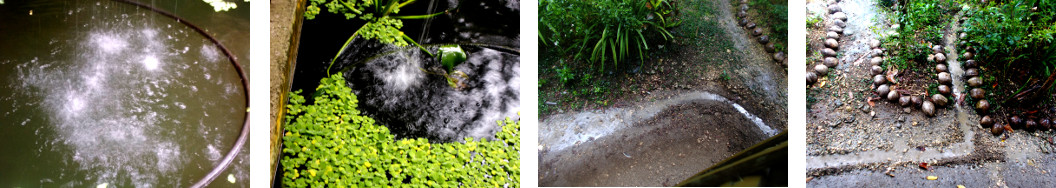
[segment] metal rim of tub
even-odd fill
[[[233,146],[216,166],[204,177],[198,180],[191,187],[197,188],[206,186],[218,177],[220,173],[227,169],[245,144],[250,128],[249,113],[249,86],[247,77],[243,69],[237,59],[221,42],[201,28],[171,13],[134,0],[112,0],[114,1],[128,4],[147,9],[157,13],[174,19],[178,22],[193,29],[201,35],[207,38],[219,48],[228,58],[238,73],[242,84],[245,97],[246,111],[242,128],[238,137]]]

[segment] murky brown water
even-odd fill
[[[0,34],[0,45],[5,46],[0,52],[0,123],[0,136],[5,144],[0,150],[0,187],[90,187],[102,184],[121,187],[186,187],[197,181],[213,168],[232,146],[241,129],[246,109],[244,90],[237,72],[224,54],[213,43],[185,25],[149,10],[118,2],[90,1],[60,1],[8,2],[0,6]],[[248,3],[240,3],[242,11],[217,13],[202,1],[188,0],[171,2],[146,2],[179,15],[188,15],[186,19],[213,33],[239,57],[248,57]],[[248,178],[248,151],[243,151],[212,186],[242,187]],[[238,184],[227,183],[228,174],[233,176]]]

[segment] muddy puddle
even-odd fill
[[[719,95],[706,92],[688,92],[667,99],[626,108],[616,108],[593,112],[582,112],[574,114],[559,114],[544,120],[540,125],[540,166],[539,177],[541,186],[671,186],[708,167],[778,132],[739,105]]]

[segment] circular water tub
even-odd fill
[[[205,185],[215,178],[243,181],[248,179],[248,152],[241,152],[248,129],[246,77],[233,54],[205,31],[151,5],[117,1],[37,1],[29,3],[11,2],[0,6],[0,17],[6,18],[0,24],[0,44],[7,47],[0,51],[0,123],[0,138],[5,144],[0,149],[0,187],[85,187],[103,185],[123,187],[184,187]],[[164,6],[180,7],[178,14],[214,14],[212,9],[200,1],[178,1]],[[212,186],[246,186],[219,181]]]

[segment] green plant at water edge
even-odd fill
[[[422,138],[396,140],[385,126],[376,125],[372,118],[361,116],[357,108],[358,99],[345,84],[344,78],[339,74],[321,80],[314,97],[314,104],[305,104],[306,100],[299,91],[291,92],[283,139],[282,184],[287,187],[494,187],[519,187],[519,121],[508,120],[497,122],[503,129],[495,135],[496,140],[477,140],[467,137],[463,143],[431,143]]]
[[[441,57],[441,63],[448,72],[451,72],[455,66],[465,61],[466,61],[466,55],[463,49],[459,45],[453,44],[447,45],[442,45],[439,50]]]
[[[393,15],[399,13],[401,8],[415,2],[415,0],[319,0],[310,0],[310,3],[303,15],[310,20],[314,19],[321,11],[320,5],[325,6],[328,12],[343,15],[348,19],[358,19],[368,22],[362,26],[350,37],[331,61],[331,66],[355,37],[359,35],[366,39],[376,39],[382,43],[395,45],[400,47],[405,46],[410,42],[431,56],[434,55],[401,31],[403,24],[402,19],[424,19],[445,13],[447,11],[426,15]]]
[[[543,0],[539,2],[540,13],[539,17],[540,31],[540,38],[544,44],[556,46],[559,54],[574,54],[573,58],[584,60],[590,63],[590,67],[599,66],[597,71],[603,71],[606,65],[611,61],[612,68],[618,68],[620,62],[635,54],[644,62],[645,51],[649,50],[649,45],[652,34],[658,34],[664,40],[669,40],[674,37],[667,29],[679,25],[682,21],[672,21],[676,7],[668,0],[606,0],[592,1],[570,0]]]

